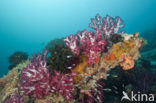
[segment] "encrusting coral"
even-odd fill
[[[135,62],[140,56],[139,50],[144,44],[144,40],[139,37],[139,33],[129,34],[124,33],[124,31],[120,30],[124,27],[123,20],[119,17],[113,18],[107,15],[107,16],[102,18],[98,13],[91,21],[89,26],[94,30],[88,31],[86,29],[75,34],[76,35],[72,34],[64,38],[64,43],[56,44],[53,42],[49,43],[47,47],[49,49],[43,52],[33,56],[27,64],[19,69],[14,69],[10,71],[8,75],[0,79],[1,90],[0,94],[0,98],[1,102],[6,101],[11,101],[15,94],[17,94],[17,100],[21,98],[24,102],[31,98],[32,103],[102,103],[104,96],[104,92],[103,87],[105,84],[103,79],[107,79],[108,73],[112,68],[119,67],[123,70],[127,71],[131,69],[135,66]],[[50,55],[47,54],[50,53]]]

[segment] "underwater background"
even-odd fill
[[[90,22],[90,18],[94,17],[98,13],[103,16],[107,14],[113,17],[119,16],[123,19],[125,24],[126,24],[124,29],[126,33],[141,32],[140,36],[145,36],[149,39],[153,40],[152,33],[148,34],[142,33],[148,31],[152,32],[155,30],[156,22],[156,0],[0,0],[0,47],[1,45],[0,54],[0,76],[7,74],[9,65],[8,60],[9,56],[16,51],[22,51],[28,53],[30,56],[34,52],[38,52],[42,50],[47,43],[51,40],[57,38],[65,37],[67,35],[76,33],[78,30],[82,30],[87,27],[89,22]]]
[[[79,103],[127,103],[143,101],[147,102],[156,100],[156,38],[156,0],[0,0],[0,82],[0,103]],[[136,93],[136,97],[132,95]],[[143,98],[142,94],[145,95]]]

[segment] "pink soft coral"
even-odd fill
[[[98,14],[94,17],[96,18],[92,18],[91,21],[90,25],[89,25],[92,29],[96,30],[100,30],[104,36],[108,37],[112,36],[110,35],[114,33],[119,33],[119,30],[121,34],[125,32],[124,31],[120,31],[120,29],[124,27],[123,20],[118,16],[114,18],[112,18],[112,17],[108,15],[106,17],[100,18],[102,17]]]
[[[98,30],[97,30],[95,34],[93,31],[87,32],[89,31],[85,30],[81,32],[78,32],[75,36],[73,35],[70,36],[65,38],[64,40],[66,44],[71,50],[75,55],[79,55],[79,54],[81,50],[81,53],[88,56],[88,64],[90,65],[94,63],[98,56],[98,54],[103,52],[105,48],[106,42],[106,41],[103,37],[102,33]],[[73,46],[71,48],[71,45],[75,45]]]
[[[103,52],[105,48],[106,42],[106,40],[102,38],[102,36],[101,32],[97,31],[96,31],[95,35],[92,31],[88,32],[86,30],[86,32],[85,36],[86,34],[86,39],[84,39],[82,44],[81,46],[82,54],[88,55],[88,63],[89,65],[95,63],[95,60],[98,58],[99,54]]]
[[[38,55],[34,55],[32,59],[31,58],[31,63],[25,68],[21,71],[21,77],[20,88],[20,92],[25,94],[26,95],[33,95],[35,99],[36,98],[40,98],[44,95],[48,95],[49,90],[50,92],[50,87],[49,83],[50,79],[50,73],[47,68],[46,55],[47,57],[47,51],[43,52],[43,55],[39,53]]]
[[[77,75],[74,73],[70,73],[66,74],[56,71],[54,71],[54,75],[52,75],[51,79],[52,77],[52,79],[50,83],[51,87],[51,91],[53,92],[57,92],[61,94],[61,96],[62,94],[64,98],[68,101],[72,99],[73,99],[73,94],[72,94],[74,91],[73,85],[74,86],[73,80],[73,76]]]

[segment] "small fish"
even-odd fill
[[[67,69],[72,69],[72,67],[67,67]]]
[[[116,74],[113,75],[111,76],[115,78],[118,77],[118,75],[114,75]]]
[[[117,87],[115,86],[112,87],[117,90]]]
[[[107,92],[112,91],[111,89],[107,88],[102,90],[107,91],[109,91]]]
[[[115,91],[116,94],[118,94],[118,91]]]
[[[67,58],[71,58],[73,56],[70,55],[68,56],[67,57]]]
[[[110,76],[110,74],[106,74],[106,76]]]

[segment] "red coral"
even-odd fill
[[[72,99],[73,99],[73,95],[72,95],[74,91],[73,84],[74,86],[73,80],[73,76],[77,75],[75,73],[65,74],[64,74],[60,72],[54,71],[55,75],[52,75],[52,79],[50,83],[52,91],[51,89],[52,92],[57,92],[64,96],[64,98],[68,101]]]
[[[36,98],[40,98],[44,95],[48,95],[48,93],[50,90],[49,82],[50,78],[50,73],[47,68],[46,55],[47,57],[47,51],[46,51],[42,53],[44,54],[43,55],[39,53],[38,55],[34,55],[32,59],[31,60],[31,64],[30,64],[25,68],[21,71],[21,77],[20,88],[20,92],[24,93],[26,95],[32,95]]]

